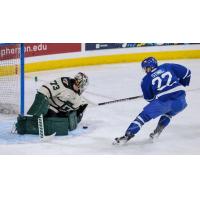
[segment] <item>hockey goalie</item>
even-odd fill
[[[26,116],[18,116],[16,127],[17,133],[22,134],[40,134],[41,124],[45,135],[47,136],[52,134],[56,132],[56,135],[68,135],[68,131],[71,131],[77,128],[78,123],[81,121],[84,112],[88,104],[82,96],[83,91],[84,92],[88,85],[88,77],[84,73],[80,72],[73,78],[67,77],[62,77],[52,81],[40,87],[35,97],[35,99],[32,105],[28,111]],[[40,123],[38,119],[42,119],[42,124]]]

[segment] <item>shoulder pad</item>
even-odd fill
[[[69,83],[68,79],[64,77],[62,80],[63,84],[65,85],[69,85]]]
[[[71,84],[70,78],[68,77],[61,77],[61,80],[64,86],[68,88],[70,88]]]

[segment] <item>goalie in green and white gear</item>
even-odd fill
[[[35,101],[36,101],[38,95],[42,96],[48,101],[48,107],[47,113],[45,108],[41,106],[41,99],[39,102],[39,106],[37,102],[34,102],[28,112],[29,115],[34,115],[38,116],[41,114],[48,117],[62,117],[66,116],[69,112],[76,110],[79,115],[83,113],[83,112],[87,106],[87,102],[85,100],[81,95],[87,87],[88,85],[88,78],[84,73],[80,72],[76,74],[74,78],[66,77],[62,77],[43,85],[42,86],[38,91]],[[37,111],[41,108],[41,112]],[[47,104],[45,103],[44,102],[44,106],[46,106]]]
[[[43,94],[48,97],[50,107],[48,113],[46,114],[51,116],[54,112],[56,115],[61,116],[67,112],[73,111],[74,110],[78,110],[81,105],[81,107],[84,105],[88,103],[81,97],[81,95],[86,88],[88,84],[88,77],[84,74],[80,72],[76,74],[74,78],[64,77],[62,77],[47,84],[42,86],[39,90],[38,92]]]
[[[83,73],[79,72],[74,78],[66,77],[61,77],[41,86],[37,93],[34,101],[27,114],[31,116],[18,116],[16,126],[17,133],[22,134],[39,134],[42,139],[49,135],[54,135],[56,132],[56,135],[67,135],[69,131],[75,130],[78,124],[81,120],[83,116],[83,113],[88,105],[85,99],[81,95],[87,87],[88,83],[88,77]],[[39,120],[42,122],[39,124]]]

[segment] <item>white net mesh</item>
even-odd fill
[[[15,113],[19,113],[20,105],[20,83],[19,79],[20,75],[20,44],[0,44],[0,113],[8,113],[6,114]]]

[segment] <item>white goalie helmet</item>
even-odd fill
[[[83,93],[87,87],[89,83],[88,78],[88,76],[81,72],[80,72],[76,74],[74,78],[76,82],[76,84],[78,87],[80,91],[80,93]]]

